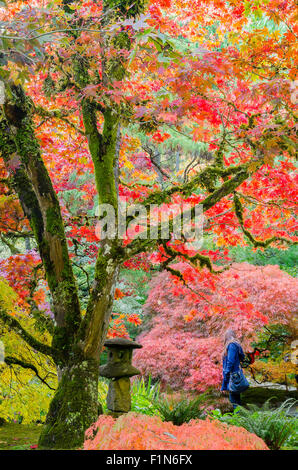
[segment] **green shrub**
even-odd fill
[[[206,392],[197,397],[193,399],[186,397],[187,396],[178,399],[174,397],[168,397],[164,396],[154,400],[152,402],[156,410],[164,421],[169,421],[178,426],[188,422],[193,419],[201,419],[205,417],[204,411],[201,407],[202,403],[206,402],[207,396]]]
[[[275,409],[270,409],[270,399],[261,407],[252,404],[247,405],[247,409],[243,407],[238,407],[234,413],[229,413],[222,415],[219,410],[213,410],[210,414],[210,416],[221,421],[244,428],[248,431],[253,433],[262,438],[271,450],[278,450],[284,447],[298,448],[298,418],[289,415],[289,411],[298,401],[291,399],[287,400],[279,407]]]

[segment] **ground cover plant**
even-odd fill
[[[14,423],[2,425],[0,427],[0,450],[32,450],[36,449],[39,437],[41,430],[41,426],[33,425],[21,425]]]
[[[192,420],[191,422],[176,426],[169,422],[165,422],[156,416],[148,416],[130,412],[115,420],[110,416],[101,416],[93,426],[88,429],[84,446],[84,450],[111,450],[115,449],[122,450],[170,450],[183,450],[187,449],[200,450],[266,450],[267,446],[259,437],[243,429],[213,420]]]
[[[285,448],[289,447],[294,449],[298,449],[298,429],[297,406],[297,401],[291,399],[287,400],[281,405],[274,409],[270,404],[270,399],[261,407],[251,404],[246,407],[238,407],[237,412],[233,413],[221,414],[217,409],[210,414],[221,421],[241,427],[261,437],[271,450],[279,450],[283,447]],[[293,409],[297,411],[294,416],[289,414],[289,409]]]

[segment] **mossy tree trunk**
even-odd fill
[[[95,421],[100,412],[98,404],[98,375],[99,365],[97,360],[85,359],[81,357],[66,366],[61,372],[61,378],[59,382],[57,390],[51,402],[44,427],[43,428],[39,440],[39,448],[48,449],[76,449],[81,447],[83,442],[85,430]]]

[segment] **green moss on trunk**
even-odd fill
[[[98,375],[99,365],[98,361],[92,360],[83,360],[66,368],[62,372],[62,377],[59,383],[58,388],[51,403],[45,424],[40,436],[39,443],[39,448],[44,449],[74,449],[79,448],[83,445],[85,431],[96,419],[98,415]]]
[[[119,271],[119,263],[116,257],[116,243],[112,240],[106,240],[104,246],[99,252],[95,268],[95,277],[93,287],[87,307],[86,314],[82,322],[78,335],[78,339],[83,342],[83,348],[85,356],[95,358],[99,357],[108,328],[114,297],[114,290]]]
[[[29,219],[39,250],[46,273],[46,276],[53,300],[55,319],[57,326],[54,333],[53,344],[60,352],[60,358],[64,363],[67,359],[67,353],[71,350],[75,335],[79,327],[81,319],[77,288],[70,261],[64,228],[58,198],[53,187],[49,174],[43,161],[39,144],[34,134],[34,126],[32,118],[32,102],[26,95],[21,86],[11,85],[8,89],[10,98],[5,102],[3,115],[0,124],[0,139],[2,156],[8,168],[13,158],[18,158],[18,165],[13,174],[13,186],[18,194],[25,214]]]

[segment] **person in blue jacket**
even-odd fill
[[[228,387],[230,378],[230,373],[238,371],[240,368],[240,361],[244,361],[243,360],[245,356],[242,348],[240,343],[237,338],[235,333],[233,329],[228,329],[225,334],[224,339],[223,364],[223,380],[221,390],[223,392],[229,391],[229,399],[232,404],[234,409],[241,404],[241,400],[240,393],[231,392]]]

